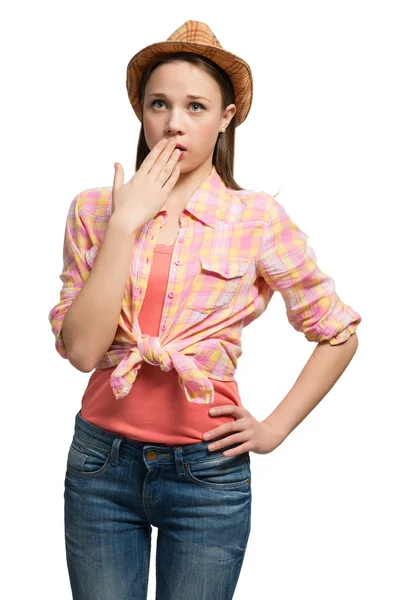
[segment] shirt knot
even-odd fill
[[[119,400],[128,394],[136,378],[138,371],[143,360],[152,365],[158,366],[164,371],[169,371],[174,367],[178,373],[180,385],[183,389],[188,401],[198,403],[214,403],[214,387],[208,378],[198,367],[193,358],[179,351],[176,344],[172,343],[161,346],[159,337],[153,337],[146,334],[141,334],[138,339],[137,346],[129,350],[113,372],[111,376],[111,386],[116,399]]]

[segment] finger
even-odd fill
[[[123,184],[123,170],[122,165],[119,165],[119,163],[114,163],[114,176],[111,197],[111,207],[112,211],[111,214],[113,214],[115,210],[114,194],[118,191]]]
[[[237,456],[241,454],[244,454],[251,451],[253,449],[248,441],[247,443],[239,445],[232,449],[227,450],[222,453],[224,454],[222,455],[231,457],[232,456]]]
[[[220,443],[226,440],[228,435],[234,435],[244,430],[238,426],[237,420],[228,424],[221,425],[213,430],[211,430],[207,433],[211,434],[209,440],[218,440],[214,443]]]
[[[207,448],[209,451],[214,452],[240,442],[248,442],[248,434],[244,431],[230,435],[216,442],[212,442]],[[241,447],[241,451],[237,453],[237,448],[230,449],[226,451],[230,454],[237,454],[243,452],[243,447]]]
[[[123,167],[119,163],[115,163],[114,177],[113,184],[113,188],[116,192],[123,184],[124,174]]]
[[[179,158],[179,152],[175,154],[176,137],[169,140],[167,145],[154,164],[149,173],[149,175],[155,183],[156,182],[161,183],[162,186],[165,182],[165,170],[168,165],[170,160],[177,155]]]
[[[232,431],[231,426],[231,424],[227,425],[222,425],[219,427],[213,430],[211,430],[207,432],[203,435],[204,439],[210,440],[213,439],[226,435]]]
[[[159,172],[158,176],[153,181],[158,184],[162,187],[170,176],[175,167],[177,163],[179,158],[180,152],[179,150],[174,150],[169,158],[169,159],[164,166]]]
[[[176,183],[179,178],[180,172],[180,168],[179,164],[176,164],[169,178],[164,185],[162,189],[162,190],[165,194],[167,197],[172,190]]]
[[[147,174],[148,174],[151,169],[156,161],[167,146],[168,146],[168,142],[166,138],[162,138],[153,148],[145,158],[140,166],[140,170]]]

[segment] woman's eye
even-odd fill
[[[202,104],[198,103],[192,103],[192,107],[193,105],[196,106],[201,107],[203,109],[205,108]],[[194,112],[198,112],[200,111],[196,111]]]
[[[194,102],[189,106],[193,106],[200,107],[201,109],[205,109],[205,106],[199,103]],[[160,100],[154,100],[151,105],[153,107],[157,105],[155,104],[164,104],[164,101]],[[199,110],[195,110],[192,112],[200,112]],[[159,107],[160,106],[156,107],[159,108]]]

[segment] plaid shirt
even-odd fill
[[[175,368],[179,376],[179,382],[189,402],[212,403],[214,399],[214,388],[208,377],[222,381],[233,381],[238,359],[242,355],[241,336],[242,329],[262,314],[277,290],[283,297],[289,322],[309,340],[319,343],[327,339],[332,346],[346,341],[361,322],[361,316],[337,297],[334,280],[318,268],[314,252],[306,243],[308,236],[290,218],[283,207],[268,193],[227,188],[213,165],[211,172],[188,201],[181,215],[178,235],[173,250],[166,294],[158,336],[153,338],[140,330],[138,317],[144,298],[159,230],[167,219],[165,207],[139,230],[134,243],[131,263],[116,334],[113,343],[95,367],[100,369],[115,366],[110,383],[117,401],[128,394],[143,360],[166,371]],[[112,187],[100,187],[83,191],[75,197],[70,206],[65,227],[62,281],[59,303],[50,311],[49,318],[55,338],[56,351],[64,358],[68,358],[61,335],[65,314],[89,276],[104,235],[111,212]]]

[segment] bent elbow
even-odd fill
[[[92,371],[94,367],[90,365],[88,360],[87,359],[83,359],[72,354],[68,354],[68,359],[72,366],[78,370],[83,373],[88,373]]]

